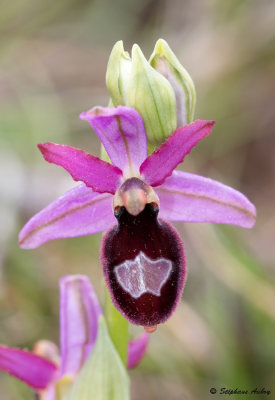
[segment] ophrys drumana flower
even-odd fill
[[[253,226],[255,221],[255,208],[243,194],[218,182],[192,174],[174,170],[197,143],[211,132],[214,122],[199,120],[179,128],[153,153],[147,157],[147,139],[142,119],[136,110],[128,107],[120,106],[116,108],[96,107],[89,111],[81,114],[81,118],[90,122],[106,150],[113,165],[80,150],[69,146],[47,143],[38,146],[47,161],[64,167],[75,180],[84,182],[84,184],[68,192],[32,218],[21,231],[19,238],[20,246],[24,248],[34,248],[47,241],[59,238],[87,235],[108,230],[103,239],[101,249],[101,258],[105,279],[115,306],[130,322],[152,328],[164,321],[170,316],[181,296],[186,276],[186,269],[183,245],[178,233],[166,220],[192,222],[210,222],[240,225],[248,228]]]

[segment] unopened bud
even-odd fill
[[[154,51],[151,56],[149,61],[152,67],[165,77],[170,83],[174,91],[176,97],[177,113],[177,127],[180,127],[192,122],[194,117],[196,97],[195,87],[191,77],[184,67],[181,64],[176,56],[170,48],[166,41],[160,38],[156,43]]]
[[[125,52],[123,46],[123,41],[118,41],[114,46],[110,55],[107,68],[106,77],[106,84],[111,96],[110,106],[127,105],[126,92],[127,84],[131,74],[132,62],[128,52]]]
[[[132,49],[132,60],[128,53],[124,51],[122,41],[116,43],[111,53],[108,65],[106,77],[106,84],[111,96],[113,106],[124,105],[135,108],[141,115],[143,119],[149,143],[154,145],[158,145],[164,141],[177,127],[177,120],[176,99],[174,91],[169,81],[151,66],[145,58],[138,45],[135,44]]]

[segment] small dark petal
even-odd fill
[[[144,209],[139,215],[135,216],[128,213],[125,207],[120,207],[114,212],[119,224],[110,229],[104,236],[101,249],[101,258],[105,279],[115,306],[131,323],[147,327],[151,327],[167,320],[175,308],[181,296],[186,276],[185,258],[183,244],[176,230],[164,220],[157,218],[158,208],[156,204],[152,203],[146,205]]]

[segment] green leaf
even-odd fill
[[[127,366],[128,347],[129,335],[129,325],[128,321],[124,318],[114,306],[111,300],[109,293],[105,285],[105,303],[104,312],[108,326],[110,336],[116,349],[119,354],[124,365]]]
[[[129,380],[127,372],[110,338],[104,317],[100,317],[99,322],[99,327],[97,340],[93,350],[79,374],[74,384],[67,400],[130,400],[129,385]]]

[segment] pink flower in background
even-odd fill
[[[98,107],[81,114],[81,118],[90,122],[106,150],[113,165],[73,147],[51,143],[45,143],[38,146],[46,161],[62,166],[72,175],[73,179],[85,183],[66,193],[32,218],[20,232],[19,243],[22,248],[34,248],[50,240],[85,235],[107,231],[103,239],[101,249],[101,258],[104,276],[113,301],[118,310],[132,323],[142,325],[153,331],[156,325],[166,320],[175,308],[181,296],[186,278],[186,268],[183,244],[176,230],[166,221],[201,222],[208,222],[239,225],[248,228],[254,226],[256,213],[255,207],[243,194],[221,183],[196,175],[174,170],[197,143],[211,133],[214,122],[198,120],[177,130],[153,153],[147,157],[147,145],[146,134],[141,116],[132,108],[120,106],[116,108],[106,108]]]
[[[101,308],[89,279],[85,276],[77,275],[64,277],[60,281],[60,354],[53,342],[44,341],[38,342],[35,346],[33,353],[27,351],[0,345],[0,370],[7,372],[19,379],[37,391],[40,400],[57,400],[56,388],[60,382],[70,385],[84,364],[87,358],[93,349],[96,341],[98,329],[98,320],[102,313]],[[128,352],[128,368],[134,368],[140,361],[144,355],[148,344],[148,334],[145,333],[137,339],[129,343]]]

